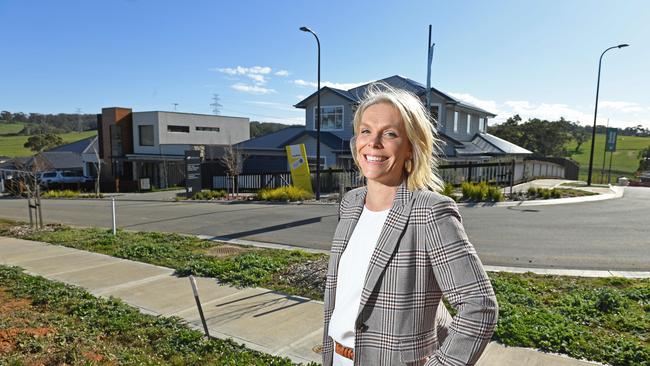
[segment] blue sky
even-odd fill
[[[174,110],[197,113],[211,113],[212,93],[220,94],[223,115],[244,116],[254,120],[304,124],[304,112],[291,106],[316,89],[316,45],[314,37],[297,29],[306,24],[318,34],[322,45],[322,82],[344,88],[397,74],[425,83],[427,28],[431,23],[436,44],[432,72],[432,86],[498,114],[496,123],[518,112],[521,116],[554,119],[561,117],[586,123],[592,123],[599,55],[606,47],[629,42],[629,48],[611,50],[604,56],[599,107],[599,122],[621,127],[640,124],[650,128],[650,2],[642,0],[612,1],[583,0],[511,1],[228,1],[34,1],[0,0],[0,41],[4,51],[0,61],[0,109],[15,112],[74,113],[78,107],[85,113],[99,113],[104,106],[132,107],[135,111]]]

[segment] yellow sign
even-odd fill
[[[308,162],[306,155],[305,144],[300,144],[298,145],[287,145],[286,148],[288,161],[294,186],[305,190],[310,193],[313,193]]]

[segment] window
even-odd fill
[[[174,132],[189,133],[190,131],[189,126],[172,125],[168,125],[167,127],[167,131],[170,132]]]
[[[343,106],[321,106],[321,130],[343,130]],[[315,107],[314,110],[314,121],[318,120],[317,119],[317,112]],[[314,123],[315,130],[318,124]]]
[[[458,131],[458,124],[459,112],[455,111],[454,114],[454,125],[453,129],[454,133],[457,133]]]
[[[308,161],[310,172],[312,171],[316,171],[316,157],[312,156],[310,157],[308,157]],[[320,159],[320,166],[321,170],[325,169],[326,162],[326,158],[323,156],[321,156]]]
[[[469,113],[467,116],[467,134],[471,133],[470,132],[471,124],[471,116]]]
[[[57,173],[55,172],[51,172],[49,173],[45,173],[41,176],[44,178],[51,178],[56,177]]]
[[[202,131],[219,132],[220,130],[220,128],[218,127],[202,127],[198,126],[194,129],[196,129],[196,131]]]
[[[140,146],[154,146],[154,138],[153,125],[140,125],[139,128],[139,142]]]
[[[487,123],[487,118],[480,118],[479,121],[479,131],[481,132],[485,132]]]

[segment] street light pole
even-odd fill
[[[610,50],[616,48],[621,48],[629,46],[628,44],[622,44],[607,48],[601,55],[599,60],[596,99],[595,106],[594,119],[592,133],[592,137],[590,157],[589,163],[588,178],[587,185],[591,187],[592,176],[593,162],[595,142],[596,126],[597,115],[598,105],[599,89],[600,77],[601,71],[602,59],[605,53]]]
[[[316,38],[318,50],[318,72],[317,95],[317,115],[316,119],[317,137],[317,150],[316,173],[316,200],[320,200],[320,142],[321,120],[320,86],[320,42],[318,37],[312,30],[307,27],[302,26],[299,30],[310,33]]]

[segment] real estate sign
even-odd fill
[[[606,147],[605,151],[612,152],[616,151],[617,129],[618,128],[607,128],[606,131]]]
[[[187,198],[191,198],[194,194],[201,191],[201,151],[195,150],[186,150],[185,153],[186,179],[185,178],[186,186],[186,194]]]
[[[313,194],[310,175],[309,167],[304,143],[297,145],[286,145],[287,156],[292,178],[293,184],[296,187],[302,188],[308,192]]]

